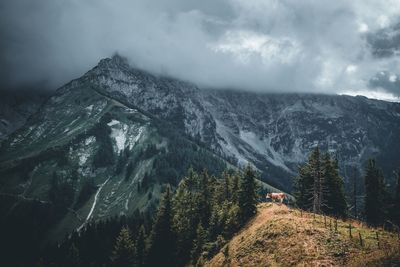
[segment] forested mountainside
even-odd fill
[[[389,185],[394,184],[391,174],[400,164],[397,154],[400,148],[400,105],[361,97],[303,94],[264,94],[226,90],[201,89],[192,84],[167,77],[159,76],[131,67],[123,57],[116,56],[103,60],[93,69],[62,87],[43,103],[32,108],[19,123],[4,132],[0,150],[0,212],[4,215],[0,222],[2,231],[4,251],[13,251],[23,242],[25,251],[59,241],[75,230],[79,232],[89,224],[121,216],[151,217],[158,205],[161,194],[168,187],[175,188],[190,167],[199,172],[207,169],[210,175],[220,174],[225,169],[237,169],[249,163],[256,167],[263,187],[270,191],[291,192],[298,165],[305,162],[311,150],[318,145],[323,151],[328,151],[340,163],[338,167],[345,179],[349,180],[350,170],[360,171],[368,158],[375,157],[383,169]]]
[[[151,213],[157,206],[161,191],[168,185],[174,187],[190,167],[198,171],[207,168],[211,174],[222,172],[227,167],[226,162],[178,133],[167,123],[147,116],[135,109],[130,108],[115,100],[96,93],[90,86],[60,91],[47,101],[25,126],[12,134],[7,141],[3,142],[1,147],[0,182],[1,211],[3,215],[1,220],[2,244],[11,249],[23,242],[26,248],[38,247],[37,244],[59,241],[74,230],[80,230],[90,222],[122,215],[130,216],[134,213]]]

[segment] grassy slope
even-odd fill
[[[314,221],[313,214],[294,209],[289,209],[288,206],[269,203],[261,203],[258,208],[258,214],[235,236],[221,250],[216,256],[206,263],[206,266],[400,266],[400,241],[396,235],[379,229],[370,228],[363,226],[358,222],[352,222],[352,238],[349,237],[349,222],[337,221],[338,232],[334,230],[334,218],[326,217],[326,227],[323,216],[316,216]],[[361,233],[364,245],[360,246],[359,233]],[[380,241],[379,246],[376,237],[378,231]],[[332,225],[330,229],[330,220]]]

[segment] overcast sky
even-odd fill
[[[91,68],[102,58],[112,56],[115,52],[127,57],[132,65],[154,72],[191,81],[205,87],[234,88],[267,92],[309,92],[359,94],[382,99],[395,99],[400,96],[400,0],[338,0],[332,1],[316,0],[159,0],[12,0],[0,2],[0,88],[43,87],[56,88],[74,78],[78,77]]]

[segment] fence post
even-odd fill
[[[360,246],[363,247],[363,242],[362,237],[360,232],[359,231],[359,236]]]
[[[378,248],[380,248],[380,243],[379,236],[378,232],[376,232],[376,236]]]
[[[337,232],[337,218],[335,218],[335,232]]]
[[[324,223],[325,229],[327,227],[326,222],[326,215],[324,213]]]
[[[352,237],[352,226],[350,222],[349,224],[349,234],[350,240]]]

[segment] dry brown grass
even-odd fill
[[[318,215],[314,218],[313,214],[289,208],[284,205],[268,203],[261,203],[258,208],[258,214],[236,235],[230,241],[217,255],[205,264],[205,266],[307,266],[399,266],[400,262],[400,243],[398,236],[380,229],[368,228],[355,221],[347,222],[337,220],[337,233],[334,228],[335,222],[334,218],[326,217],[326,227],[323,216]],[[352,239],[349,235],[349,222],[352,226]],[[363,243],[361,247],[358,233],[362,235]],[[379,248],[376,236],[377,231],[379,236]],[[330,229],[330,221],[332,226]]]

